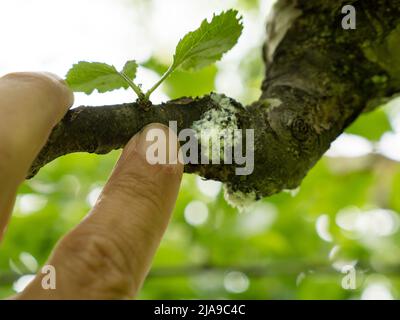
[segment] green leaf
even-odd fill
[[[178,44],[174,56],[173,63],[157,83],[146,93],[145,98],[149,99],[150,95],[178,68],[188,71],[200,69],[210,65],[221,59],[223,55],[231,49],[237,42],[243,30],[242,19],[238,14],[238,10],[229,10],[218,15],[214,15],[211,22],[204,20],[198,29],[187,34]]]
[[[73,91],[78,92],[83,92],[90,95],[95,89],[100,93],[122,88],[128,88],[130,85],[118,71],[114,66],[98,62],[89,62],[81,61],[72,67],[67,74],[66,81]],[[123,72],[129,79],[134,79],[136,74],[137,64],[135,61],[128,61],[125,65]]]
[[[238,11],[234,10],[229,10],[213,17],[211,22],[204,20],[198,29],[187,34],[179,43],[176,49],[173,62],[172,69],[180,67],[185,70],[198,69],[209,65],[221,59],[224,53],[228,52],[237,42],[242,32],[243,28],[241,17],[238,17]]]
[[[128,76],[131,80],[133,80],[135,79],[138,66],[137,62],[134,60],[133,60],[126,62],[126,63],[123,68],[122,73],[123,73]]]

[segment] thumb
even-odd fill
[[[61,241],[50,259],[49,264],[55,267],[57,274],[56,290],[45,290],[41,287],[42,275],[38,275],[22,294],[21,298],[74,298],[104,299],[125,298],[136,294],[149,270],[152,259],[168,224],[177,196],[183,170],[183,164],[173,164],[178,159],[177,140],[176,134],[163,125],[150,125],[132,139],[125,148],[116,166],[97,203],[87,218]],[[164,165],[160,164],[151,165],[146,158],[147,150],[155,141],[148,141],[148,136],[154,136],[154,131],[165,134],[167,151],[172,145],[175,150],[169,156],[169,164]]]

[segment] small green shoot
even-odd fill
[[[224,54],[234,47],[243,31],[242,18],[238,16],[238,11],[234,10],[229,10],[218,15],[214,15],[210,23],[205,19],[197,30],[190,32],[181,39],[176,48],[172,64],[158,82],[145,93],[141,89],[141,87],[134,82],[138,66],[137,61],[128,61],[125,65],[122,71],[118,71],[114,66],[98,62],[88,62],[82,61],[74,65],[67,74],[66,81],[73,91],[90,94],[95,90],[101,93],[118,89],[131,87],[137,95],[139,100],[148,102],[152,93],[177,69],[188,70],[194,70],[203,68],[220,60]]]

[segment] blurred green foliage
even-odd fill
[[[387,115],[383,109],[379,109],[371,113],[361,115],[356,122],[351,125],[346,131],[348,133],[362,136],[372,141],[379,141],[382,136],[385,132],[391,131],[391,125]]]
[[[215,80],[217,73],[217,67],[213,65],[197,71],[187,71],[177,70],[169,77],[165,81],[163,85],[164,90],[171,99],[176,99],[185,96],[201,96],[209,93],[214,90]],[[167,70],[169,66],[158,61],[153,57],[141,65],[155,72],[161,77]]]
[[[374,287],[375,292],[399,298],[400,235],[398,231],[400,206],[400,164],[378,155],[371,155],[360,158],[324,158],[312,169],[299,190],[283,193],[263,200],[241,213],[227,204],[217,184],[208,185],[192,175],[185,175],[172,221],[155,259],[152,270],[139,297],[143,299],[215,299],[219,298],[258,299],[359,299],[362,295],[367,296]],[[74,154],[63,157],[46,166],[33,180],[27,181],[20,189],[14,214],[0,251],[0,297],[4,298],[14,293],[13,284],[20,276],[36,272],[35,259],[39,266],[44,264],[56,242],[86,215],[108,177],[119,154],[117,151],[105,156]],[[218,71],[215,66],[195,73],[176,72],[164,85],[164,92],[172,98],[188,95],[201,95],[214,90],[214,82]],[[391,128],[386,112],[381,109],[363,116],[347,131],[375,142]],[[259,79],[263,66],[260,56],[241,64],[242,78],[247,79]],[[341,285],[344,275],[341,266],[354,263],[357,271],[357,289],[345,290]],[[161,74],[167,67],[153,58],[144,65]],[[203,203],[202,212],[189,212],[188,207],[194,201]],[[370,213],[382,208],[391,214],[374,216]],[[201,215],[204,223],[197,225],[192,220],[197,215]],[[251,88],[246,95],[255,96]]]

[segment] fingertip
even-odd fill
[[[51,113],[55,112],[55,121],[58,122],[63,117],[65,113],[74,103],[74,95],[72,91],[64,80],[55,74],[47,72],[13,72],[2,77],[3,80],[10,84],[9,87],[15,87],[21,90],[30,90],[31,94],[37,96],[41,93],[45,95],[43,101],[47,102],[50,106],[49,112]]]
[[[44,145],[54,127],[62,118],[73,103],[74,99],[72,92],[61,78],[53,74],[42,72],[14,72],[0,78],[0,156],[0,173],[6,172],[2,182],[6,182],[14,184],[22,182],[25,177],[30,165]]]
[[[153,167],[155,169],[162,170],[166,172],[179,174],[183,174],[183,165],[181,161],[182,157],[178,156],[181,153],[179,140],[176,133],[170,128],[160,123],[154,123],[146,126],[128,142],[124,149],[121,157],[125,165],[127,161],[133,161],[138,158],[140,158],[147,164],[149,168]]]
[[[113,202],[120,203],[140,204],[140,206],[147,206],[148,210],[156,212],[161,210],[167,216],[169,216],[174,207],[183,173],[183,164],[179,162],[180,157],[178,155],[180,151],[179,142],[175,133],[168,127],[158,123],[154,123],[147,126],[130,140],[123,151],[104,190],[104,194],[110,196]]]
[[[56,99],[57,110],[56,123],[63,117],[65,113],[74,103],[74,93],[69,87],[66,81],[57,75],[53,73],[49,72],[38,72],[37,75],[52,82],[51,84],[57,96]]]

